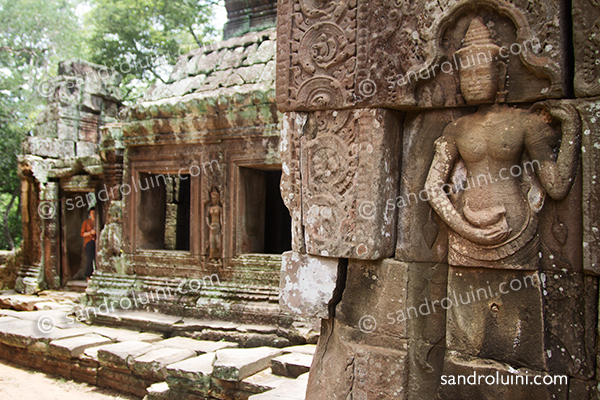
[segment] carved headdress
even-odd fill
[[[464,71],[470,69],[476,70],[481,79],[487,79],[498,83],[497,101],[504,102],[507,94],[504,90],[506,75],[506,65],[502,62],[497,60],[501,47],[495,44],[489,29],[484,23],[481,18],[475,17],[471,22],[465,36],[462,48],[456,51],[455,55],[458,61],[460,71]],[[464,90],[461,78],[461,89]]]
[[[472,20],[465,35],[462,48],[455,52],[459,59],[469,58],[474,57],[474,60],[480,63],[484,62],[489,63],[493,63],[497,58],[500,48],[499,46],[495,44],[491,36],[491,32],[485,25],[481,19],[478,17]]]

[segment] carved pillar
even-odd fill
[[[100,155],[103,165],[103,185],[98,194],[99,199],[105,202],[106,216],[106,224],[100,233],[97,243],[97,270],[101,272],[127,274],[131,273],[127,261],[122,255],[123,241],[122,215],[124,205],[122,199],[122,193],[120,189],[123,182],[123,171],[124,145],[122,141],[123,134],[121,124],[108,124],[101,128]],[[97,283],[95,274],[92,283]]]
[[[123,159],[125,147],[122,140],[123,134],[121,124],[114,123],[105,125],[101,129],[100,149],[99,153],[102,160],[104,185],[103,186],[104,194],[99,193],[100,200],[111,202],[115,200],[121,200],[122,194],[120,189],[123,179]]]
[[[53,210],[42,216],[43,234],[42,232],[43,254],[43,262],[45,279],[49,288],[58,290],[61,286],[60,277],[60,255],[61,251],[60,246],[60,208],[59,185],[55,182],[47,182],[41,192],[42,200]]]

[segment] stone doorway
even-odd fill
[[[65,284],[71,280],[84,280],[85,268],[85,255],[83,249],[83,239],[81,236],[81,228],[83,223],[88,217],[88,200],[93,194],[93,192],[78,192],[64,191],[63,200],[61,207],[62,253],[62,266],[61,281]],[[96,210],[97,216],[101,213],[100,206]]]
[[[243,233],[243,239],[241,249],[242,253],[280,254],[291,249],[291,217],[283,202],[279,189],[279,185],[281,178],[281,170],[264,170],[253,168],[240,168],[240,188],[244,205],[242,209]]]

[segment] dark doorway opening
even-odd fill
[[[85,271],[85,257],[83,249],[83,239],[81,236],[81,230],[83,222],[88,218],[88,205],[87,201],[89,193],[85,192],[64,192],[64,204],[62,205],[63,219],[62,225],[64,242],[63,257],[63,274],[62,278],[64,283],[72,279],[84,279]]]
[[[291,249],[291,218],[288,210],[282,200],[280,190],[281,171],[266,171],[265,223],[264,253],[275,254],[280,254]]]
[[[191,192],[190,175],[182,175],[178,177],[170,177],[164,174],[140,173],[139,186],[140,193],[137,213],[138,241],[138,248],[144,250],[173,250],[190,251],[190,198]]]
[[[243,204],[241,222],[242,227],[241,246],[241,253],[257,253],[280,254],[291,249],[291,217],[282,200],[279,187],[281,176],[281,170],[262,170],[251,168],[240,168],[240,181],[241,199]]]

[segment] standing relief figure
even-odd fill
[[[222,243],[222,239],[221,235],[223,223],[223,218],[222,213],[223,209],[220,203],[220,194],[217,187],[212,187],[210,195],[211,201],[208,207],[208,211],[206,219],[206,222],[209,228],[209,263],[217,265],[221,265]]]
[[[505,93],[501,83],[505,81],[505,70],[497,60],[500,47],[493,42],[489,30],[478,17],[470,23],[462,48],[455,53],[461,62],[459,74],[461,92],[468,105],[480,105],[475,113],[461,118],[447,126],[442,135],[435,143],[435,155],[427,177],[426,188],[430,194],[430,204],[450,228],[448,263],[457,266],[529,270],[536,269],[538,257],[539,239],[537,232],[537,214],[542,207],[546,193],[554,199],[560,200],[568,194],[576,172],[579,153],[580,119],[574,107],[563,102],[551,100],[536,104],[528,111],[502,104]],[[562,122],[562,138],[548,125],[553,117]],[[458,193],[450,193],[447,187],[459,188]],[[469,67],[463,68],[463,59]],[[555,150],[560,143],[559,152]]]

